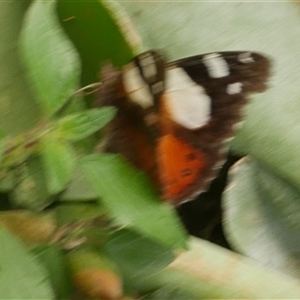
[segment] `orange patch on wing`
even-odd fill
[[[158,163],[158,169],[163,199],[171,201],[172,203],[172,199],[177,199],[184,196],[186,190],[190,188],[197,180],[201,171],[205,166],[205,159],[203,154],[197,149],[191,145],[171,134],[167,134],[159,139],[157,147]]]

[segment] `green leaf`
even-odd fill
[[[180,300],[187,300],[185,299],[194,300],[199,299],[198,297],[191,292],[186,289],[186,290],[179,289],[177,286],[169,287],[165,287],[163,286],[153,292],[143,295],[143,300],[156,300],[160,299],[167,300],[175,300],[173,299]]]
[[[98,217],[103,213],[103,209],[99,204],[94,202],[84,203],[71,203],[64,203],[63,201],[63,203],[59,205],[55,208],[55,212],[57,221],[60,226],[67,224],[93,219],[93,218]]]
[[[30,8],[24,22],[24,27],[21,38],[21,50],[27,69],[30,81],[37,95],[39,103],[46,114],[52,114],[60,108],[75,91],[78,87],[80,67],[77,54],[65,35],[58,22],[56,15],[56,1],[35,1]]]
[[[0,82],[0,127],[3,132],[10,135],[16,135],[28,130],[35,126],[38,121],[39,114],[39,110],[34,97],[25,79],[23,66],[20,61],[18,48],[19,36],[24,15],[29,5],[29,1],[0,1],[0,67],[1,71]]]
[[[0,294],[2,299],[54,299],[54,295],[51,289],[51,285],[48,279],[48,275],[42,266],[30,252],[17,239],[2,228],[0,230],[0,239],[1,243],[0,250],[0,263],[1,267],[0,272]]]
[[[58,126],[59,126],[59,130],[64,138],[73,141],[78,141],[87,137],[94,133],[100,129],[108,123],[114,116],[116,112],[115,108],[111,107],[106,107],[99,109],[91,109],[81,113],[72,114],[67,116],[60,120]]]
[[[260,196],[258,199],[261,203],[264,213],[270,224],[270,230],[276,233],[277,238],[288,250],[297,252],[300,251],[300,192],[291,185],[284,179],[277,176],[273,173],[267,167],[260,163],[253,161],[252,163],[253,167],[252,168],[254,176],[254,182],[257,188],[257,190]]]
[[[255,261],[223,248],[203,240],[197,239],[191,239],[191,243],[189,243],[189,250],[182,253],[166,268],[144,279],[143,286],[139,281],[140,288],[146,292],[152,291],[156,288],[164,287],[170,289],[176,289],[182,292],[188,292],[192,296],[185,299],[288,299],[298,299],[300,294],[300,289],[299,280],[276,271],[272,268],[268,269]]]
[[[88,183],[87,179],[86,178],[82,172],[80,171],[78,167],[76,167],[74,171],[70,182],[66,188],[61,195],[60,199],[63,201],[87,201],[92,200],[97,198],[97,195]]]
[[[42,149],[41,153],[43,164],[45,171],[47,182],[47,186],[50,194],[56,194],[63,190],[68,182],[71,178],[74,168],[76,160],[76,156],[74,152],[73,147],[67,142],[58,138],[55,132],[51,132],[44,136],[41,140]]]
[[[0,166],[1,168],[2,158],[4,153],[5,147],[5,138],[6,136],[2,130],[0,130]]]
[[[71,279],[68,273],[63,251],[57,247],[53,245],[50,246],[46,245],[45,245],[34,248],[32,251],[36,256],[39,261],[44,267],[48,272],[55,295],[55,299],[69,299],[72,288]]]
[[[5,193],[12,190],[14,187],[15,189],[15,183],[13,171],[12,173],[11,170],[6,169],[2,168],[1,170],[0,168],[0,192]]]
[[[14,205],[32,210],[39,211],[43,209],[47,206],[52,203],[53,200],[47,188],[47,183],[44,170],[42,164],[40,157],[35,156],[28,159],[26,164],[21,165],[14,169],[15,183],[13,191],[11,193],[11,200]]]
[[[186,235],[173,207],[163,203],[153,189],[145,176],[128,165],[123,159],[118,156],[110,154],[101,154],[100,156],[92,155],[83,159],[81,163],[85,175],[105,206],[118,223],[131,226],[138,231],[145,235],[173,248],[184,247]]]
[[[231,174],[232,186],[227,191],[224,196],[223,203],[224,213],[226,217],[224,221],[224,227],[227,239],[236,250],[264,264],[281,270],[294,276],[299,277],[300,273],[298,268],[299,260],[299,219],[300,193],[282,179],[269,172],[263,165],[252,160],[238,165]]]
[[[174,256],[170,249],[146,237],[141,235],[134,231],[127,229],[121,229],[110,236],[110,238],[106,245],[106,248],[113,259],[123,271],[123,275],[127,277],[132,285],[141,277],[148,276],[162,269],[172,262]]]
[[[58,0],[58,14],[62,25],[78,50],[81,58],[83,70],[82,71],[82,84],[86,85],[99,80],[99,70],[104,63],[111,62],[116,66],[121,67],[133,57],[133,53],[140,47],[140,43],[139,38],[132,27],[130,20],[121,8],[110,5],[103,1],[94,0],[88,1],[78,1]],[[123,31],[127,32],[127,36],[123,35]],[[135,36],[129,39],[128,36]]]

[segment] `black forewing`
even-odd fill
[[[221,78],[214,78],[210,77],[206,66],[203,62],[203,58],[210,54],[205,54],[181,59],[172,63],[184,69],[193,80],[204,87],[208,94],[216,89],[226,88],[227,84],[238,82],[243,83],[243,93],[262,92],[267,88],[266,82],[270,74],[271,63],[269,59],[265,56],[256,52],[236,51],[230,52],[221,52],[217,53],[227,62],[229,69],[229,75]],[[244,53],[248,53],[252,56],[248,58],[250,62],[242,62]]]
[[[258,53],[241,51],[239,52],[222,52],[218,53],[227,63],[229,70],[228,76],[217,78],[212,78],[209,74],[207,67],[203,61],[204,57],[210,54],[205,54],[186,58],[173,62],[167,65],[174,67],[174,65],[183,69],[190,77],[194,81],[203,87],[206,93],[211,98],[211,117],[209,123],[194,132],[186,133],[191,136],[191,140],[197,141],[201,145],[205,145],[216,144],[232,135],[232,126],[241,119],[241,108],[247,103],[247,94],[262,92],[267,88],[267,83],[270,73],[271,64],[269,59]],[[235,83],[242,83],[241,91],[234,94],[228,93],[228,86]],[[242,56],[246,53],[250,53],[248,60]],[[198,139],[195,138],[195,133],[198,137]],[[183,99],[183,101],[188,101],[188,99]],[[242,62],[243,60],[248,62]]]

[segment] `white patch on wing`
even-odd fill
[[[126,92],[131,100],[145,109],[150,107],[153,106],[153,98],[151,93],[150,93],[148,85],[145,82],[139,72],[138,68],[132,63],[127,65],[126,65],[123,72],[123,82],[124,88]]]
[[[211,78],[221,78],[229,75],[230,74],[228,65],[225,59],[222,58],[221,55],[220,55],[216,53],[212,53],[214,54],[209,54],[204,56],[203,58],[203,62],[204,64],[207,68],[208,73]]]
[[[238,60],[243,63],[250,63],[254,62],[254,60],[252,56],[251,57],[251,52],[245,52],[238,55]]]
[[[165,93],[166,105],[171,118],[176,123],[188,129],[197,129],[208,123],[210,118],[211,104],[211,100],[202,87],[194,82],[182,68],[173,68],[166,71],[166,88]]]
[[[243,84],[240,82],[235,82],[237,83],[228,84],[226,90],[227,94],[231,95],[240,93],[242,92],[242,88]]]
[[[157,72],[156,64],[153,58],[153,56],[148,53],[143,54],[145,55],[140,55],[140,64],[142,67],[143,68],[143,72],[146,78],[150,78],[156,76]]]

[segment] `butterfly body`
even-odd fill
[[[241,120],[243,107],[247,101],[247,94],[264,91],[266,87],[266,82],[269,75],[270,63],[268,59],[258,53],[242,52],[229,52],[205,54],[180,60],[166,64],[161,55],[155,51],[148,51],[138,56],[122,70],[118,71],[108,68],[103,72],[103,87],[100,92],[99,99],[99,105],[113,105],[119,108],[116,117],[107,128],[107,151],[119,153],[137,167],[146,172],[165,200],[175,205],[191,199],[206,188],[224,160],[224,147],[233,134],[235,125]]]

